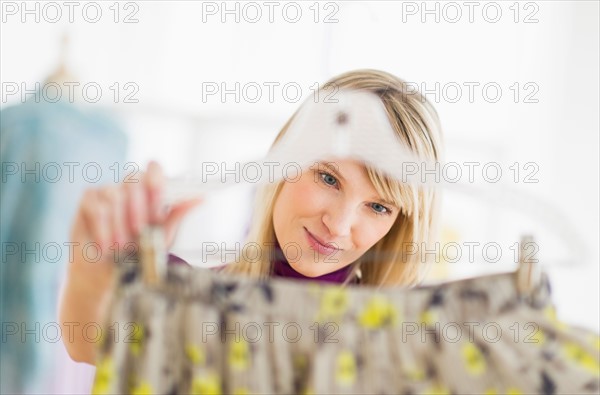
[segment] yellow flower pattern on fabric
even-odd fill
[[[405,377],[412,381],[423,381],[426,377],[425,370],[421,369],[415,367],[410,369],[405,369],[404,373]]]
[[[598,336],[594,334],[592,334],[592,343],[596,349],[600,350],[600,336]]]
[[[515,388],[509,388],[506,390],[506,394],[509,395],[522,395],[522,392],[519,390]],[[487,389],[484,393],[484,395],[499,395],[498,391],[494,388],[489,388],[491,389]]]
[[[250,348],[248,342],[241,338],[237,342],[235,341],[230,343],[229,348],[229,363],[232,368],[239,370],[245,370],[249,367],[250,363]]]
[[[320,310],[317,317],[317,321],[331,320],[339,320],[346,311],[348,306],[348,300],[347,291],[340,287],[331,287],[324,291],[321,297],[321,303]]]
[[[445,387],[441,385],[438,384],[431,387],[426,391],[421,394],[425,395],[450,395],[450,391]]]
[[[196,395],[205,395],[209,394],[216,395],[221,395],[222,393],[220,380],[218,375],[214,374],[207,374],[209,375],[198,376],[194,377],[191,386],[191,394]]]
[[[544,344],[546,340],[546,336],[542,330],[538,328],[536,328],[535,332],[533,332],[530,337],[529,335],[527,338],[527,342],[535,344],[540,345],[540,346]]]
[[[386,325],[396,326],[398,320],[397,313],[393,304],[388,299],[381,295],[375,295],[368,301],[367,305],[360,315],[359,320],[360,325],[370,329],[379,328]]]
[[[309,387],[307,387],[300,393],[303,395],[315,395],[314,391]]]
[[[475,375],[480,375],[485,371],[486,367],[486,362],[482,352],[475,344],[469,342],[464,344],[461,349],[461,353],[467,370],[470,374]]]
[[[136,322],[133,326],[133,331],[128,339],[130,349],[131,353],[135,356],[139,356],[140,352],[141,352],[145,336],[144,326]]]
[[[349,386],[355,383],[357,375],[357,368],[355,359],[353,353],[346,350],[341,352],[336,359],[335,377],[337,383],[343,386]]]
[[[204,364],[206,359],[204,351],[200,346],[192,344],[188,344],[185,348],[185,351],[186,355],[191,362],[195,365]]]
[[[111,358],[103,358],[97,365],[95,378],[91,393],[93,395],[108,394],[110,390],[110,386],[114,376],[114,367],[113,362]]]
[[[427,326],[433,325],[437,320],[437,314],[433,311],[428,309],[423,311],[420,315],[420,321],[421,323],[426,325]]]
[[[600,364],[597,358],[593,355],[588,352],[576,343],[568,342],[563,345],[564,352],[568,358],[575,362],[581,367],[593,374],[600,377]]]
[[[544,310],[544,314],[545,316],[555,327],[556,328],[560,330],[566,330],[568,327],[564,322],[560,321],[557,317],[556,311],[554,307],[549,305]]]
[[[150,395],[154,393],[152,389],[151,385],[144,381],[141,381],[131,392],[132,395]]]
[[[294,356],[293,363],[294,368],[299,370],[304,369],[307,367],[307,359],[305,355],[303,354],[298,354]]]

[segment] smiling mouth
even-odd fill
[[[307,239],[312,248],[319,253],[325,255],[330,255],[336,252],[342,250],[329,243],[324,243],[322,242],[304,227],[306,234]]]

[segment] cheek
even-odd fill
[[[328,194],[313,181],[309,174],[304,175],[296,182],[286,182],[282,188],[281,192],[278,198],[277,204],[281,209],[285,209],[288,217],[310,217],[319,215],[328,203]]]
[[[358,229],[358,236],[356,239],[358,244],[357,248],[360,250],[365,251],[369,249],[386,235],[392,227],[395,222],[395,218],[385,221],[377,220],[369,221],[369,224],[365,223],[363,226]]]

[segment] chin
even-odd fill
[[[319,265],[319,263],[310,262],[308,263],[301,263],[301,261],[294,262],[289,262],[290,266],[297,272],[305,276],[310,277],[317,277],[328,273],[327,271],[323,272],[315,269],[314,265]]]

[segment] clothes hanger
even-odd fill
[[[522,295],[527,295],[539,285],[542,279],[542,272],[538,260],[528,255],[528,251],[529,247],[535,247],[534,237],[531,235],[523,235],[520,244],[518,268],[515,273],[518,293]]]
[[[164,279],[167,267],[167,249],[165,243],[165,235],[162,226],[148,226],[141,230],[139,245],[139,266],[143,282],[149,285],[155,285]]]
[[[54,71],[44,80],[43,85],[51,83],[55,83],[63,86],[65,82],[74,82],[78,81],[74,74],[70,71],[67,65],[67,60],[70,42],[70,36],[68,32],[64,32],[61,37],[60,44],[58,65]]]

